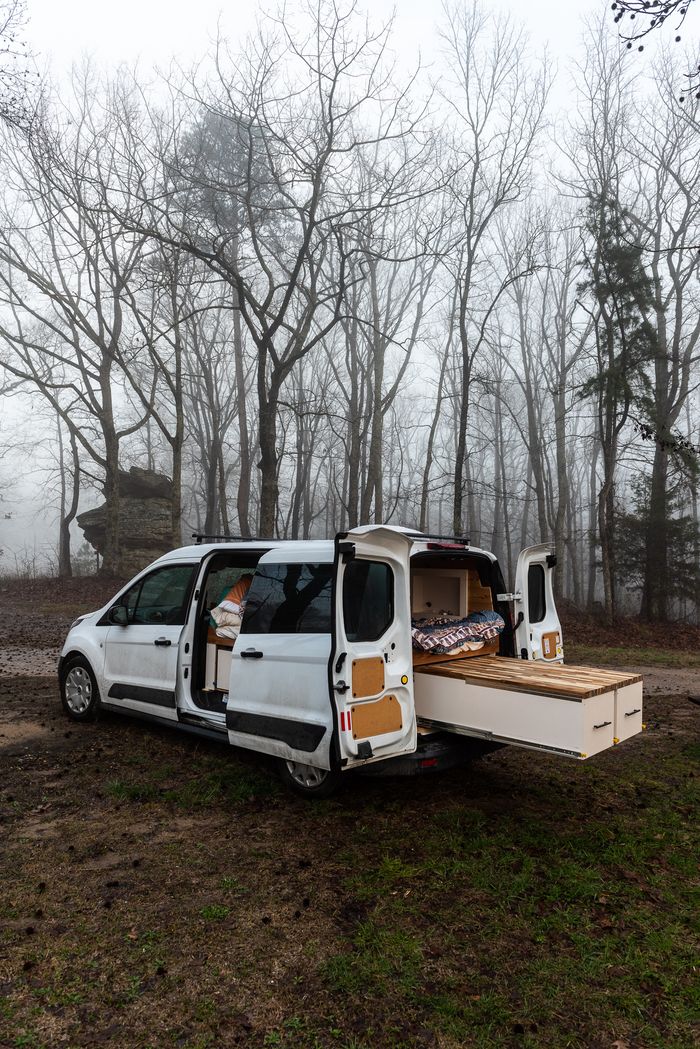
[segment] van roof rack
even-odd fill
[[[205,543],[211,543],[235,541],[255,541],[260,537],[253,536],[244,537],[239,535],[212,535],[200,533],[193,533],[191,537],[195,540],[196,546]]]
[[[407,533],[410,538],[422,540],[421,539],[444,541],[461,544],[459,545],[470,546],[470,538],[465,536],[453,536],[416,532]]]

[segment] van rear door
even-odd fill
[[[345,768],[415,751],[418,742],[414,699],[411,637],[409,556],[412,541],[400,531],[380,526],[353,529],[336,537],[335,642],[331,657],[330,674],[341,762]]]
[[[553,575],[557,559],[548,543],[522,549],[517,560],[514,604],[515,618],[515,638],[517,653],[522,659],[541,660],[552,663],[564,662],[562,631],[554,600]]]

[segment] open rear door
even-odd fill
[[[335,642],[331,656],[330,675],[341,763],[347,767],[416,751],[417,743],[416,713],[414,704],[410,613],[410,539],[400,531],[380,526],[370,526],[340,534],[336,540]]]
[[[553,575],[557,559],[548,543],[522,549],[517,562],[514,600],[515,622],[515,638],[518,655],[523,659],[542,660],[552,663],[563,662],[563,642],[561,626],[555,604],[553,586]]]

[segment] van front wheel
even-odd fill
[[[279,759],[279,773],[284,784],[297,793],[307,797],[324,798],[329,797],[338,787],[341,774],[333,771],[290,760]]]
[[[95,720],[100,706],[100,697],[98,688],[92,668],[86,659],[80,655],[76,655],[66,663],[62,670],[60,681],[60,689],[62,704],[65,712],[72,720],[82,722]]]

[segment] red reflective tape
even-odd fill
[[[340,716],[340,726],[342,731],[345,731],[345,713],[341,711]]]
[[[351,715],[349,710],[347,713],[347,725],[348,731],[351,731]]]

